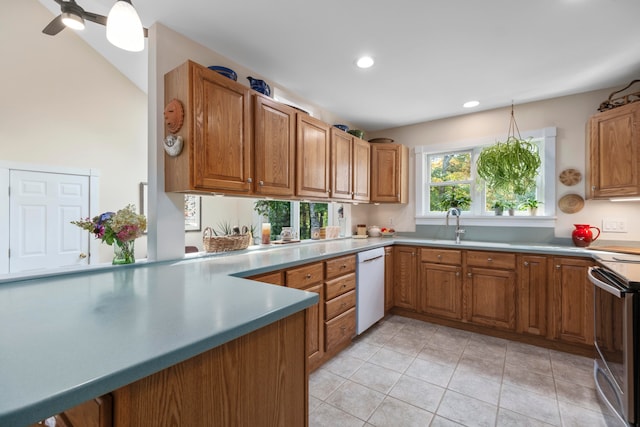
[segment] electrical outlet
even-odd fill
[[[627,233],[627,223],[626,218],[603,218],[602,223],[602,232],[621,233]]]

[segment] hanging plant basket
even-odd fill
[[[485,181],[488,187],[501,194],[509,194],[524,195],[535,188],[541,162],[540,154],[536,145],[532,143],[531,139],[525,140],[521,138],[513,113],[512,105],[510,129],[506,142],[499,142],[482,150],[476,164],[478,176]],[[517,130],[518,136],[514,136]]]

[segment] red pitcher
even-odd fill
[[[600,234],[600,228],[586,224],[574,224],[575,228],[572,233],[572,239],[575,245],[579,247],[587,247],[590,243],[598,238]],[[591,229],[597,230],[597,234],[594,238]]]

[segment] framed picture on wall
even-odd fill
[[[185,231],[201,231],[201,196],[185,195],[184,198],[184,207]],[[148,186],[146,182],[142,182],[139,184],[140,196],[140,201],[139,212],[148,218]]]
[[[185,231],[201,231],[201,197],[192,195],[185,195],[184,211],[185,221]]]

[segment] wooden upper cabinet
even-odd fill
[[[251,166],[252,146],[251,125],[252,127],[251,96],[250,89],[192,61],[188,61],[165,75],[165,105],[176,97],[184,106],[184,123],[181,130],[176,133],[184,138],[184,147],[181,153],[174,157],[165,154],[165,190],[181,192],[195,191],[218,192],[233,194],[247,194],[252,191]],[[165,128],[165,136],[170,133]]]
[[[330,125],[325,123],[306,114],[298,113],[297,118],[296,167],[296,195],[303,197],[326,198],[330,197]]]
[[[294,181],[295,175],[296,110],[262,95],[255,95],[254,114],[255,118],[254,127],[254,193],[260,195],[287,196],[293,196],[295,191]]]
[[[331,132],[331,196],[335,199],[342,199],[351,200],[353,196],[353,136],[336,128],[332,127]]]
[[[369,201],[370,197],[370,181],[369,177],[370,169],[370,144],[366,141],[351,135],[336,128],[331,127],[331,197],[335,199],[365,201]]]
[[[353,200],[360,201],[370,201],[370,176],[371,154],[370,145],[367,141],[354,137],[353,140]]]
[[[636,196],[640,195],[640,128],[640,103],[636,102],[628,105],[599,113],[591,117],[589,124],[589,169],[588,176],[590,180],[587,186],[588,197],[596,199],[601,198]]]
[[[393,143],[377,143],[371,145],[371,202],[408,203],[408,148],[402,145]]]

